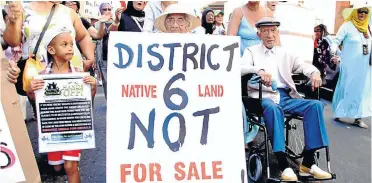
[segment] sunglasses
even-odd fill
[[[102,11],[111,11],[113,9],[109,8],[106,8],[102,9]]]
[[[369,13],[368,10],[360,9],[357,10],[358,14],[362,14],[363,13],[368,14]]]
[[[321,30],[319,29],[315,29],[314,32],[321,32]]]

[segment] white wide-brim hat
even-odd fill
[[[371,13],[371,9],[372,5],[370,2],[366,1],[355,1],[352,8],[346,8],[342,11],[342,15],[344,19],[347,19],[349,17],[353,10],[362,8],[367,7],[370,11]]]
[[[188,21],[190,22],[190,26],[188,27],[187,28],[188,33],[189,32],[197,27],[199,27],[201,24],[201,20],[198,19],[189,9],[181,4],[171,4],[173,5],[169,5],[161,15],[155,20],[155,24],[154,25],[156,28],[157,29],[162,32],[167,32],[165,25],[165,20],[168,14],[186,14],[188,17]]]

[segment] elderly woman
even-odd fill
[[[342,49],[339,80],[334,94],[332,104],[335,120],[339,122],[339,118],[350,118],[355,120],[353,124],[363,128],[368,128],[368,126],[360,119],[372,116],[371,93],[371,73],[372,69],[371,62],[371,43],[372,39],[371,34],[371,30],[369,30],[370,10],[365,3],[364,5],[355,5],[352,12],[340,28],[332,46],[332,52],[335,53],[338,46],[343,42]]]
[[[167,33],[188,33],[197,27],[200,26],[200,21],[194,16],[192,12],[188,12],[185,8],[185,7],[179,4],[172,4],[165,9],[164,13],[157,18],[154,25],[156,29],[162,32]]]
[[[102,25],[104,28],[104,34],[102,39],[98,41],[97,40],[96,53],[96,57],[99,67],[102,79],[103,86],[105,97],[107,97],[107,66],[108,48],[108,44],[110,28],[113,26],[113,21],[111,18],[110,20],[103,23],[103,24],[100,22],[96,22],[95,27],[98,30],[100,30]],[[107,3],[102,3],[99,7],[100,14],[103,15],[112,14],[112,8],[111,4]]]
[[[214,11],[212,9],[208,8],[204,10],[202,14],[202,26],[205,30],[205,34],[213,34],[214,28],[213,30],[214,26],[214,20],[215,22],[214,16]]]

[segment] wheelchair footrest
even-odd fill
[[[300,181],[309,182],[316,181],[320,181],[335,180],[336,178],[336,174],[332,173],[331,172],[332,177],[328,179],[317,179],[311,176],[298,176],[298,178]]]
[[[267,179],[266,183],[299,183],[299,181],[282,181],[281,179],[277,178],[271,178]]]

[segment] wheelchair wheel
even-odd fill
[[[289,123],[290,127],[287,126],[286,135],[288,139],[286,139],[288,142],[287,150],[287,154],[290,158],[297,159],[301,158],[302,157],[302,153],[304,149],[305,145],[304,140],[303,122],[299,120],[291,120]]]
[[[257,182],[262,178],[263,168],[262,158],[257,154],[252,154],[249,156],[248,163],[248,175],[251,181]]]

